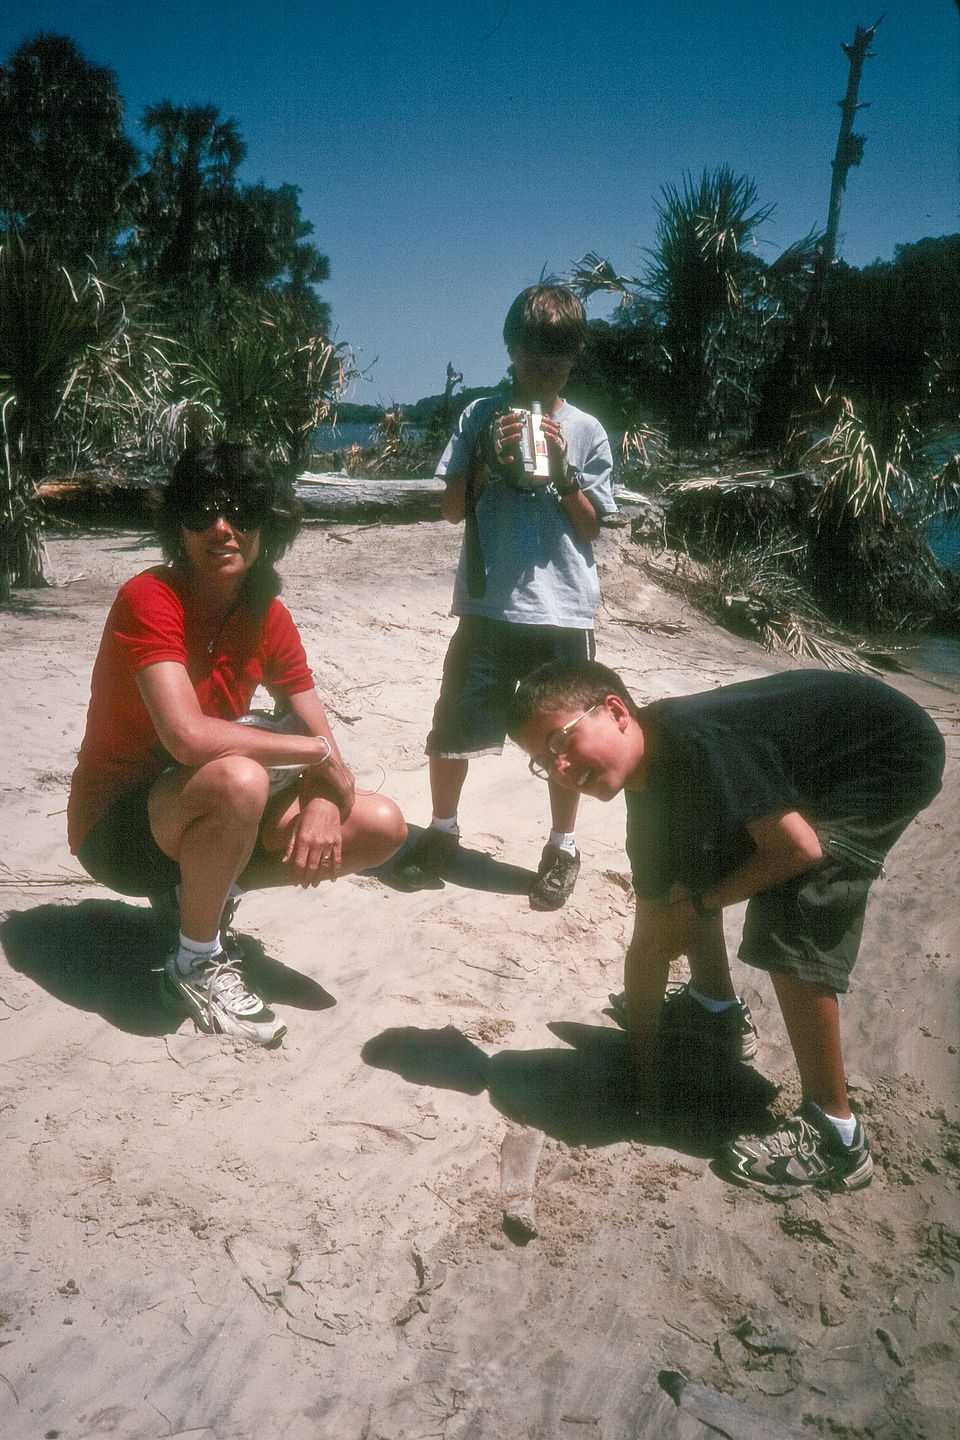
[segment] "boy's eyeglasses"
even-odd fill
[[[531,773],[541,779],[550,780],[555,760],[565,753],[571,732],[584,719],[602,706],[603,702],[599,702],[566,725],[551,732],[547,740],[547,753],[530,759],[528,767]]]
[[[197,502],[187,507],[181,514],[181,523],[186,529],[196,532],[204,531],[213,525],[218,516],[222,516],[232,528],[239,531],[247,531],[261,527],[266,517],[264,507],[253,500],[233,500]]]

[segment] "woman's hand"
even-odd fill
[[[332,802],[338,811],[341,823],[347,820],[355,802],[355,782],[352,774],[343,762],[330,728],[323,705],[315,689],[290,696],[290,704],[308,732],[319,742],[320,759],[312,762],[301,778],[299,791],[302,808],[313,799],[324,799]]]
[[[340,874],[342,846],[342,823],[339,809],[333,801],[317,796],[302,804],[299,812],[293,819],[287,844],[281,862],[290,869],[291,882],[304,888],[314,887],[324,880],[335,881]]]
[[[345,822],[354,807],[356,796],[355,777],[338,756],[332,754],[319,769],[317,774],[328,796],[337,807],[341,822]]]

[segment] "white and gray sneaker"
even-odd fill
[[[869,1184],[873,1173],[873,1164],[863,1126],[857,1118],[852,1142],[847,1146],[821,1109],[810,1101],[804,1101],[796,1115],[787,1120],[781,1130],[768,1136],[743,1138],[724,1146],[717,1160],[717,1167],[724,1176],[736,1183],[754,1188],[776,1199],[788,1199],[805,1186],[841,1192],[859,1189]]]
[[[185,974],[178,968],[176,952],[172,952],[165,961],[165,982],[168,989],[185,1007],[199,1029],[208,1034],[224,1034],[269,1048],[280,1046],[287,1027],[259,997],[247,989],[239,964],[235,958],[223,952],[197,965]]]

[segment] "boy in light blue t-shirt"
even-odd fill
[[[427,741],[433,814],[429,828],[394,865],[394,879],[404,889],[437,888],[456,855],[459,843],[458,804],[471,757],[501,752],[509,707],[518,682],[539,665],[550,661],[594,658],[593,620],[600,595],[592,546],[603,516],[614,514],[611,446],[599,421],[563,400],[561,393],[586,336],[586,320],[581,302],[565,286],[540,284],[524,290],[511,305],[502,331],[515,376],[508,406],[499,395],[468,404],[436,470],[446,483],[442,514],[452,523],[466,522],[451,612],[461,618],[445,658],[442,686]],[[551,830],[529,898],[533,909],[553,910],[564,904],[575,884],[581,860],[573,836],[579,796],[550,783]],[[549,466],[549,483],[525,480],[517,465],[523,422],[517,411],[530,409],[540,405]]]

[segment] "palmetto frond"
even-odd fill
[[[74,277],[40,248],[26,246],[16,236],[0,246],[0,390],[4,403],[4,432],[9,464],[27,479],[39,479],[55,426],[85,370],[97,356],[104,356],[124,329],[127,316],[118,288],[92,273]]]
[[[771,650],[783,649],[797,658],[817,661],[831,668],[874,673],[878,670],[873,653],[850,641],[838,627],[832,625],[813,600],[802,582],[783,568],[780,556],[765,550],[743,549],[732,553],[714,571],[708,585],[708,607],[717,619],[739,633],[753,633]]]
[[[563,278],[563,282],[583,300],[597,293],[621,294],[625,304],[630,302],[642,282],[637,278],[619,275],[609,261],[589,252],[574,263],[573,267]]]
[[[907,417],[901,417],[891,428],[889,415],[884,416],[886,427],[871,426],[862,412],[858,413],[850,399],[842,398],[839,417],[830,436],[819,446],[827,477],[814,502],[813,515],[817,525],[835,525],[845,518],[871,517],[878,524],[885,525],[898,508],[901,513],[909,508],[916,482],[907,466],[913,461],[914,447]]]
[[[161,409],[161,432],[167,437],[220,435],[230,440],[257,445],[285,464],[295,464],[306,450],[312,431],[321,423],[356,372],[349,348],[320,336],[303,337],[289,320],[280,297],[258,305],[240,304],[216,326],[207,327],[179,351],[165,380],[166,400]]]
[[[768,274],[775,278],[792,278],[810,273],[823,242],[823,233],[818,230],[811,230],[806,236],[788,246],[768,267]]]
[[[684,177],[682,191],[671,185],[663,186],[657,207],[657,244],[651,255],[647,286],[659,298],[668,311],[693,306],[697,290],[701,293],[697,308],[714,310],[735,305],[739,294],[738,264],[747,239],[772,213],[773,206],[758,206],[755,183],[724,166],[711,173],[705,171],[696,186],[689,175]]]

